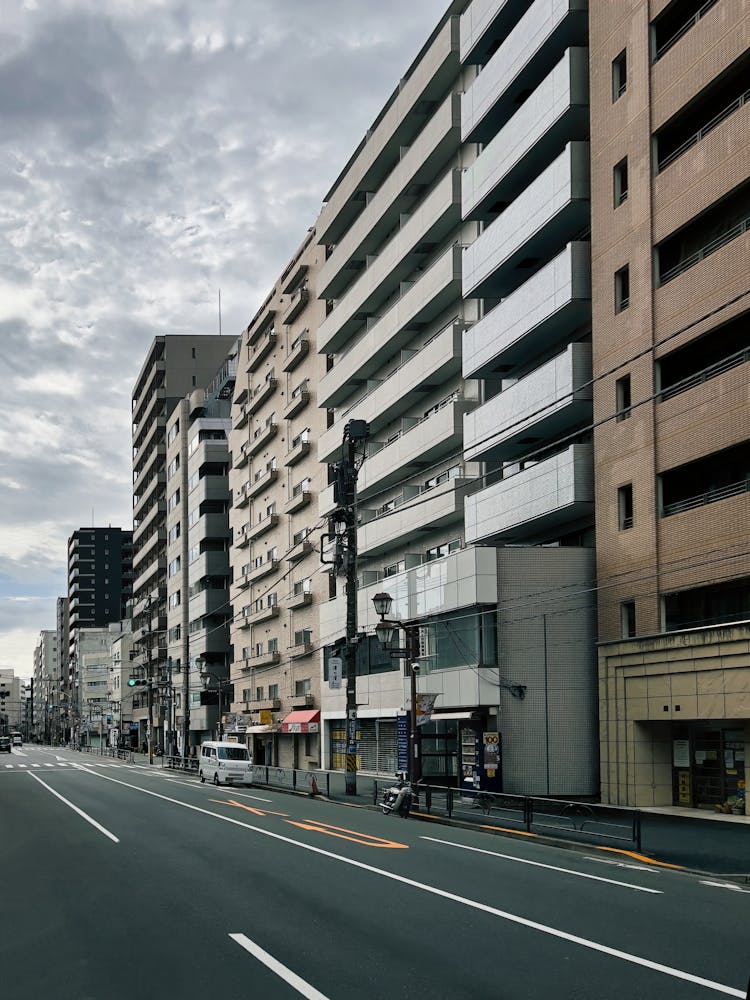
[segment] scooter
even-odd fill
[[[383,814],[387,815],[394,812],[403,818],[408,818],[412,803],[412,788],[404,771],[396,774],[397,780],[396,784],[385,790],[381,804]]]

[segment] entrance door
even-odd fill
[[[744,781],[744,734],[742,730],[723,728],[697,729],[694,734],[693,753],[693,801],[697,807],[709,808],[724,807],[727,802],[730,809],[740,787],[739,783]]]

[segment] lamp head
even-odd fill
[[[374,595],[372,599],[376,613],[382,618],[390,614],[392,603],[392,596],[386,592],[379,592]]]

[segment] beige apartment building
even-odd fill
[[[599,666],[602,797],[609,802],[641,806],[673,804],[748,813],[744,791],[747,755],[750,751],[750,106],[750,9],[738,0],[630,0],[619,4],[590,4],[594,398],[600,646]]]
[[[320,695],[322,644],[334,637],[320,635],[319,608],[335,591],[336,579],[321,571],[319,549],[323,526],[317,504],[328,483],[327,467],[318,462],[317,447],[327,425],[327,412],[319,407],[318,387],[326,369],[326,358],[315,351],[315,335],[327,308],[317,295],[317,277],[325,255],[312,229],[243,334],[239,356],[230,437],[232,464],[230,472],[232,552],[232,640],[233,729],[247,740],[257,762],[304,768],[320,765]]]

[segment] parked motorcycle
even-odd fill
[[[407,818],[411,808],[413,794],[411,784],[403,771],[396,774],[397,780],[396,784],[384,790],[381,806],[383,814],[387,815],[394,812],[403,818]]]

